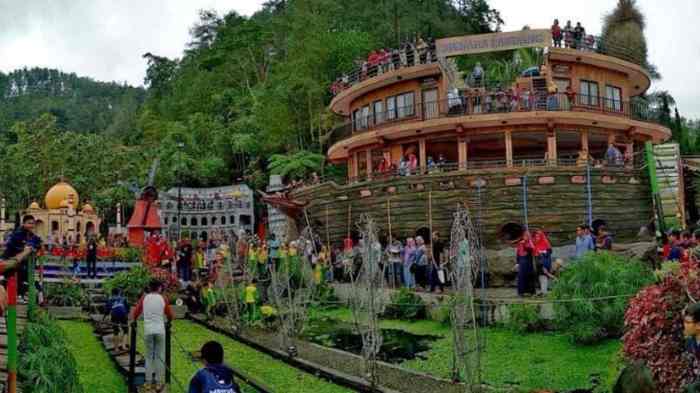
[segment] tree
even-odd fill
[[[649,63],[647,43],[644,33],[645,25],[645,18],[638,6],[636,0],[618,0],[617,7],[604,17],[602,36],[601,48],[605,53],[625,59],[636,63],[646,68],[655,79],[660,79],[660,75],[657,71],[655,66]]]

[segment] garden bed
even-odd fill
[[[44,307],[48,313],[53,317],[57,319],[69,319],[67,320],[76,319],[80,319],[82,316],[82,307],[70,307],[48,306]]]

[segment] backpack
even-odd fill
[[[117,297],[111,302],[111,306],[110,313],[112,317],[119,318],[125,318],[128,314],[128,308],[126,304],[126,300],[122,297]]]
[[[216,375],[204,367],[202,375],[204,377],[204,381],[201,392],[204,393],[240,393],[241,391],[239,386],[232,380],[228,383],[218,379]]]

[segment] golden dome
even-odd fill
[[[69,206],[69,201],[65,199],[60,203],[60,208],[68,208]]]
[[[30,204],[29,209],[32,210],[39,210],[40,208],[39,204],[35,201],[34,201]]]
[[[58,209],[62,207],[62,202],[66,201],[66,208],[68,199],[72,201],[74,207],[77,206],[77,201],[79,201],[79,196],[77,192],[70,184],[64,182],[60,182],[53,186],[47,193],[45,197],[45,203],[47,209]]]
[[[94,213],[94,209],[93,208],[90,204],[86,203],[83,205],[82,212],[87,213]]]

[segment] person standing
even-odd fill
[[[574,45],[574,29],[570,20],[568,20],[563,30],[564,41],[566,49],[567,48],[572,48]]]
[[[438,231],[435,231],[432,236],[433,238],[431,243],[432,247],[432,260],[429,271],[429,278],[430,292],[434,292],[437,286],[440,288],[440,292],[444,293],[445,276],[444,271],[441,274],[442,268],[442,256],[445,247],[444,243],[440,240]]]
[[[534,294],[534,281],[533,260],[532,255],[534,248],[529,232],[525,231],[516,246],[517,276],[517,293],[520,297]]]
[[[96,267],[97,259],[97,250],[98,246],[94,236],[91,236],[87,244],[86,256],[87,272],[87,277],[97,279],[97,271]]]
[[[416,254],[416,244],[414,238],[406,238],[406,245],[403,251],[403,269],[404,283],[407,288],[411,289],[415,287],[415,276],[416,266],[415,262]]]
[[[224,357],[224,350],[221,344],[215,341],[209,341],[202,346],[200,352],[204,367],[198,371],[191,379],[187,393],[241,393],[240,387],[235,383],[233,371],[223,363]]]
[[[598,235],[596,238],[596,249],[601,250],[612,251],[612,237],[608,232],[606,226],[602,226],[598,228]]]
[[[107,300],[106,311],[110,314],[110,318],[113,329],[113,349],[118,352],[127,350],[128,325],[129,307],[126,298],[120,294],[120,290],[117,288],[113,288],[111,292],[111,297]]]
[[[25,216],[22,220],[22,225],[10,234],[5,246],[5,249],[0,257],[0,260],[9,260],[19,255],[29,246],[37,251],[41,246],[41,239],[33,233],[35,222],[33,216]],[[26,264],[22,264],[18,266],[17,295],[22,298],[26,295],[28,287],[28,268]]]
[[[547,296],[550,279],[554,279],[555,277],[552,273],[552,250],[550,242],[542,230],[535,231],[533,240],[534,246],[534,252],[538,259],[537,270],[541,293]]]
[[[424,239],[420,236],[416,236],[416,257],[415,255],[416,271],[415,276],[417,285],[420,286],[422,290],[426,290],[428,287],[428,251]]]
[[[164,382],[165,372],[165,327],[166,319],[171,322],[174,318],[174,314],[167,300],[162,294],[163,287],[161,282],[152,279],[149,285],[149,292],[141,297],[134,309],[131,316],[132,321],[143,315],[145,349],[145,376],[147,384],[150,381],[156,391],[162,391]]]
[[[555,47],[561,48],[562,44],[562,30],[558,19],[555,19],[553,24],[551,28],[551,32],[553,40],[554,46]]]
[[[595,251],[595,245],[591,236],[587,233],[586,229],[583,225],[579,225],[576,229],[576,234],[575,257],[576,259],[583,257],[586,253],[591,251]]]
[[[178,248],[178,256],[177,265],[178,275],[183,282],[187,283],[191,280],[192,268],[193,248],[191,243],[188,238],[184,238],[180,244]]]

